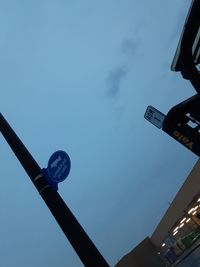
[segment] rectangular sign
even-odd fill
[[[158,110],[151,106],[148,106],[144,116],[144,118],[150,122],[155,126],[160,129],[161,127],[162,129],[163,123],[163,122],[166,116]]]

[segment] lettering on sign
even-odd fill
[[[49,177],[53,183],[58,183],[64,181],[68,175],[70,171],[71,166],[71,162],[69,157],[67,153],[63,151],[59,150],[59,151],[54,152],[51,156],[48,162],[47,172],[48,172]]]
[[[151,106],[148,106],[147,108],[144,116],[146,120],[150,121],[153,125],[160,129],[161,128],[162,128],[165,117],[165,115],[158,110]]]
[[[56,168],[59,162],[62,160],[60,156],[56,159],[55,159],[53,163],[51,163],[51,168]]]
[[[194,142],[193,142],[186,136],[180,133],[179,131],[175,130],[173,133],[173,135],[176,139],[182,143],[187,147],[192,150]]]

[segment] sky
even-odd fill
[[[72,168],[67,180],[59,185],[59,193],[67,204],[109,264],[113,267],[122,256],[130,251],[147,236],[151,235],[180,187],[190,172],[198,158],[183,146],[144,119],[144,114],[147,106],[151,105],[165,114],[175,105],[195,94],[193,86],[178,73],[171,72],[170,68],[191,0],[155,0],[151,1],[139,0],[72,0],[60,0],[8,1],[0,0],[0,101],[1,111],[42,168],[46,167],[49,157],[57,150],[65,150],[71,158]],[[55,221],[28,177],[2,136],[0,140],[0,169],[1,173],[0,202],[0,265],[4,267],[45,267],[64,266],[79,267],[83,265]]]

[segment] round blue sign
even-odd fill
[[[63,151],[60,150],[53,153],[48,162],[48,165],[47,169],[49,177],[53,182],[58,183],[64,181],[67,177],[70,171],[71,166],[71,162],[69,157],[67,153]]]

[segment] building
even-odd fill
[[[180,189],[158,225],[153,233],[151,237],[146,238],[135,248],[121,259],[115,267],[157,267],[168,266],[184,255],[188,249],[195,245],[200,236],[200,159],[196,164]],[[172,108],[168,113],[166,117],[160,112],[156,110],[156,122],[152,120],[152,116],[145,116],[145,118],[174,138],[197,155],[200,156],[200,115],[199,111],[200,97],[200,73],[198,68],[200,65],[200,22],[199,18],[200,4],[200,0],[193,0],[190,7],[179,43],[172,63],[171,70],[176,71],[180,71],[183,77],[189,80],[198,94],[192,98],[186,100]],[[153,111],[151,108],[151,114],[145,113],[145,115],[152,115]]]
[[[146,238],[135,248],[121,259],[115,267],[161,267],[174,262],[199,238],[200,234],[200,163],[200,159],[195,165],[169,207],[153,233],[151,237]]]
[[[183,223],[187,221],[189,218],[193,219],[188,221],[188,224],[194,224],[194,220],[198,223],[199,223],[196,219],[196,214],[198,209],[195,211],[188,214],[188,212],[194,205],[194,208],[198,206],[196,204],[200,196],[200,186],[197,185],[200,183],[200,159],[193,168],[191,172],[178,192],[175,197],[162,219],[156,228],[151,237],[152,241],[157,247],[161,246],[167,234],[174,233],[173,231],[179,224],[185,218],[186,218]],[[179,237],[179,231],[177,234],[172,236],[175,238]],[[184,229],[184,227],[181,228]]]
[[[126,255],[120,260],[116,266],[117,267],[148,267],[164,267],[165,265],[162,260],[160,256],[157,253],[157,251],[155,245],[154,245],[149,237],[147,237],[137,246],[131,252]]]

